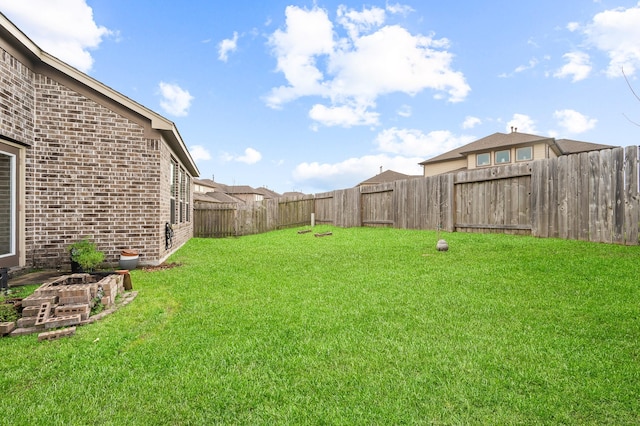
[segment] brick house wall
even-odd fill
[[[174,249],[190,239],[193,235],[193,202],[183,208],[183,218],[190,218],[180,223],[179,205],[175,205],[173,217],[178,219],[172,223],[171,218],[171,181],[175,185],[179,185],[179,181],[173,181],[171,174],[171,161],[177,162],[179,167],[185,168],[176,158],[173,152],[167,144],[164,143],[160,145],[161,152],[160,182],[166,182],[166,184],[161,185],[160,210],[162,214],[159,225],[162,229],[159,229],[160,235],[156,245],[163,261]],[[166,223],[171,223],[173,231],[172,248],[166,249],[165,228]],[[190,179],[188,190],[189,195],[192,199],[194,187],[192,175],[188,175]]]
[[[193,190],[192,175],[197,173],[194,163],[185,164],[183,159],[191,160],[186,149],[176,150],[176,141],[167,139],[173,134],[167,120],[138,105],[107,88],[82,73],[82,82],[64,69],[39,62],[37,58],[0,38],[0,108],[2,112],[0,123],[0,139],[19,145],[24,153],[24,164],[19,172],[24,183],[20,196],[23,210],[24,263],[21,267],[68,269],[69,256],[65,248],[76,240],[89,236],[105,254],[107,263],[116,265],[122,248],[139,250],[141,264],[158,264],[193,235],[192,215],[183,204],[183,222],[174,224],[173,248],[165,249],[165,223],[171,220],[170,203],[171,194],[170,169],[173,160],[185,175],[185,190],[190,196]],[[159,121],[164,128],[154,126],[153,120]]]
[[[0,134],[12,140],[18,140],[30,145],[34,135],[34,117],[35,103],[34,72],[23,63],[27,60],[16,51],[8,46],[0,46],[0,111],[2,115],[0,122]]]

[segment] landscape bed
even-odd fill
[[[96,323],[78,329],[73,337],[39,343],[34,335],[0,340],[0,424],[487,424],[640,424],[640,314],[637,272],[640,248],[528,237],[455,233],[439,235],[450,244],[447,252],[436,251],[437,233],[383,228],[336,228],[317,225],[311,233],[298,233],[299,228],[229,239],[193,239],[168,260],[177,267],[130,272],[138,294],[135,303]],[[323,238],[315,238],[314,233],[330,233]]]

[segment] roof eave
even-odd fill
[[[31,57],[34,62],[51,67],[106,97],[110,98],[124,107],[148,119],[152,128],[158,130],[167,139],[189,171],[195,177],[199,176],[199,171],[174,123],[162,116],[136,102],[75,68],[43,50],[10,21],[5,15],[0,12],[0,26],[20,45],[19,50]]]
[[[64,73],[83,84],[107,97],[116,101],[128,109],[150,120],[151,127],[161,132],[175,150],[181,160],[189,170],[190,174],[195,177],[200,175],[199,171],[188,150],[177,128],[173,122],[106,85],[69,65],[47,52],[41,51],[40,59],[43,63],[52,67]]]
[[[466,156],[466,155],[481,152],[493,151],[503,149],[514,147],[525,146],[541,143],[545,143],[553,147],[558,148],[555,142],[555,138],[543,138],[536,140],[532,140],[502,145],[498,145],[490,147],[485,147],[481,149],[477,149],[465,151],[460,151],[460,154]]]

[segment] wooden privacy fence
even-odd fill
[[[215,203],[196,201],[194,205],[194,236],[208,238],[213,237],[217,238],[257,234],[285,227],[308,225],[314,206],[314,196],[305,196],[291,199],[271,199],[249,204],[235,203]]]
[[[310,225],[312,213],[317,224],[330,224],[341,227],[384,226],[408,229],[422,229],[469,232],[498,232],[622,244],[637,245],[640,210],[638,162],[638,146],[570,155],[551,159],[397,181],[380,185],[360,187],[301,197],[267,200],[249,205],[235,204],[195,203],[194,236],[199,237],[222,237],[255,234],[285,227]]]

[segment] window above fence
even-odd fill
[[[533,159],[533,152],[532,147],[528,146],[530,147],[521,147],[516,149],[516,161],[529,161]]]
[[[509,150],[501,150],[495,152],[495,164],[499,164],[510,163],[511,161],[511,151]]]
[[[490,153],[483,153],[481,154],[477,154],[476,157],[476,166],[480,167],[482,166],[486,166],[490,165]]]

